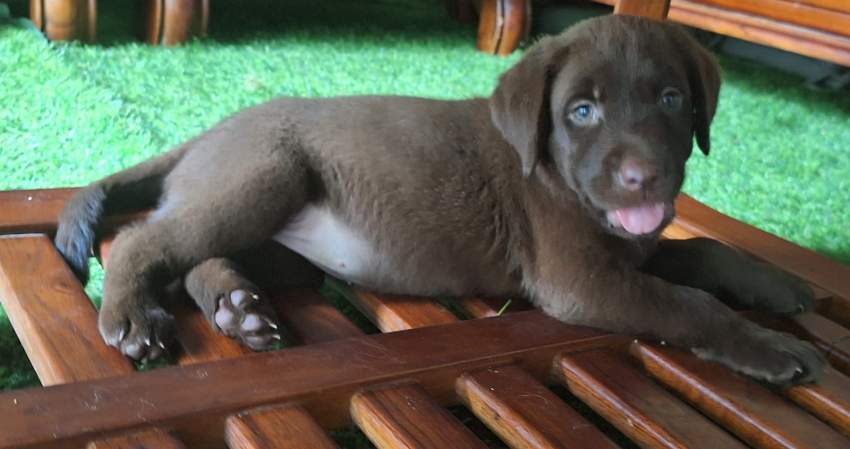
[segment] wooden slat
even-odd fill
[[[98,333],[96,311],[83,289],[48,238],[43,235],[0,236],[0,299],[43,385],[48,385],[127,374],[134,371],[132,364],[116,350],[107,346]]]
[[[832,369],[828,369],[819,384],[798,386],[787,389],[784,393],[791,399],[834,427],[842,431],[846,436],[850,436],[850,378]]]
[[[662,238],[671,239],[689,239],[694,238],[698,236],[687,229],[681,226],[678,222],[679,219],[673,219],[675,220],[662,231]]]
[[[53,189],[0,191],[0,234],[35,233],[53,234],[56,230],[59,216],[65,204],[79,188],[60,188]],[[101,228],[106,229],[111,229],[126,223],[140,219],[146,216],[145,212],[108,216]]]
[[[556,369],[569,390],[628,436],[646,448],[714,448],[721,449],[746,447],[734,438],[638,371],[630,364],[625,356],[612,350],[595,350],[586,352],[565,354],[556,363]]]
[[[761,16],[772,19],[841,35],[850,35],[850,14],[835,11],[831,11],[794,2],[783,0],[749,0],[745,1],[735,0],[701,0],[702,2],[723,8]]]
[[[832,295],[834,296],[824,297],[822,295],[817,304],[817,312],[827,317],[831,320],[844,326],[850,329],[850,300],[845,297],[840,297]],[[816,297],[818,293],[816,290]]]
[[[188,304],[189,298],[175,298],[167,304],[166,309],[174,315],[178,323],[175,336],[180,346],[180,352],[176,361],[181,365],[187,365],[247,355],[255,352],[233,339],[216,332],[198,308],[192,304]]]
[[[458,321],[457,317],[449,311],[433,301],[425,298],[384,295],[378,295],[355,287],[352,304],[365,315],[383,332],[391,332],[441,324],[448,324]]]
[[[819,254],[726,216],[708,207],[685,195],[679,195],[676,203],[679,219],[677,223],[696,235],[708,236],[738,247],[806,280],[815,284],[839,297],[850,297],[850,267],[846,266]]]
[[[850,441],[825,424],[759,384],[718,364],[701,360],[695,356],[678,349],[662,348],[636,342],[632,347],[632,353],[652,375],[702,410],[705,414],[724,426],[750,445],[760,448],[850,448]]]
[[[624,14],[647,17],[658,20],[662,20],[666,18],[670,7],[670,0],[617,0],[615,4],[614,14]]]
[[[457,304],[470,316],[476,318],[484,318],[498,316],[502,309],[504,314],[520,311],[530,310],[534,307],[522,298],[511,298],[509,304],[507,299],[499,298],[464,297],[457,300]]]
[[[359,328],[314,290],[303,289],[288,289],[281,292],[271,294],[270,299],[277,310],[278,316],[288,333],[301,343],[308,344],[330,341],[363,335],[363,331]]]
[[[460,449],[487,449],[486,445],[436,402],[418,385],[407,384],[374,389],[358,393],[351,399],[351,412],[353,420],[373,443],[380,449],[443,449],[447,448]]]
[[[185,446],[178,440],[163,430],[154,428],[122,435],[100,439],[93,441],[87,445],[86,449],[185,449]]]
[[[278,406],[264,407],[242,412],[227,418],[225,434],[229,449],[340,449],[304,408],[293,404]]]
[[[560,351],[585,349],[622,344],[623,337],[601,333],[592,329],[566,325],[536,310],[495,318],[428,327],[402,332],[372,335],[255,354],[238,360],[226,360],[183,367],[167,367],[116,378],[42,388],[24,389],[0,395],[0,449],[42,449],[77,448],[94,435],[141,426],[151,422],[176,430],[189,447],[210,447],[221,437],[223,416],[259,405],[300,401],[325,429],[348,424],[347,398],[361,387],[403,379],[414,380],[427,387],[430,394],[442,404],[457,403],[454,382],[464,372],[514,360],[538,379],[544,379],[550,371],[552,357]],[[98,398],[98,409],[93,411],[86,405]]]
[[[8,191],[0,191],[0,233],[30,233],[41,232],[50,233],[54,232],[59,215],[66,202],[78,189],[67,189],[26,190]]]
[[[459,378],[457,384],[458,394],[469,409],[495,433],[514,449],[592,449],[599,448],[614,449],[618,447],[600,431],[543,385],[516,365],[505,365],[467,373]]]
[[[762,315],[749,314],[750,319],[772,329],[779,330],[793,334],[803,339],[809,340],[822,350],[828,357],[833,366],[846,374],[850,374],[850,330],[822,316],[812,313],[807,313],[788,318],[781,318]]]

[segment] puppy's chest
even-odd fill
[[[273,236],[275,240],[301,255],[328,273],[344,280],[365,285],[373,284],[380,275],[382,267],[382,260],[374,244],[368,241],[327,207],[315,205],[307,205]]]

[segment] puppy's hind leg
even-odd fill
[[[115,240],[104,286],[104,299],[99,318],[100,331],[107,343],[120,348],[123,353],[135,359],[153,359],[159,355],[173,336],[173,319],[159,305],[157,299],[162,296],[162,286],[182,276],[190,269],[208,259],[227,256],[255,246],[272,236],[289,217],[301,209],[309,199],[307,169],[291,158],[287,160],[264,160],[261,167],[223,167],[217,170],[211,169],[203,179],[196,179],[186,187],[172,185],[163,204],[153,215],[151,220],[121,232]],[[249,173],[249,177],[231,185],[223,184],[220,179],[236,172]]]
[[[225,258],[211,258],[191,269],[185,277],[186,290],[200,308],[212,327],[223,334],[236,339],[254,350],[268,349],[280,335],[277,331],[278,327],[274,310],[259,287],[243,276],[240,269],[232,260]]]

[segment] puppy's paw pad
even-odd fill
[[[278,327],[273,318],[274,314],[267,302],[260,294],[245,289],[236,289],[219,298],[217,310],[214,315],[214,321],[219,330],[226,335],[239,340],[246,345],[255,350],[261,350],[270,348],[276,340],[280,340],[280,336],[277,332]]]

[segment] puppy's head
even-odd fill
[[[605,16],[580,23],[561,35],[544,38],[532,47],[518,64],[504,74],[490,101],[493,122],[519,155],[524,176],[547,175],[562,177],[565,186],[574,191],[595,217],[615,234],[630,238],[657,234],[673,216],[673,201],[684,179],[685,163],[692,151],[694,137],[705,155],[710,151],[709,127],[716,108],[720,82],[719,68],[711,55],[683,30],[674,25],[631,16]]]

